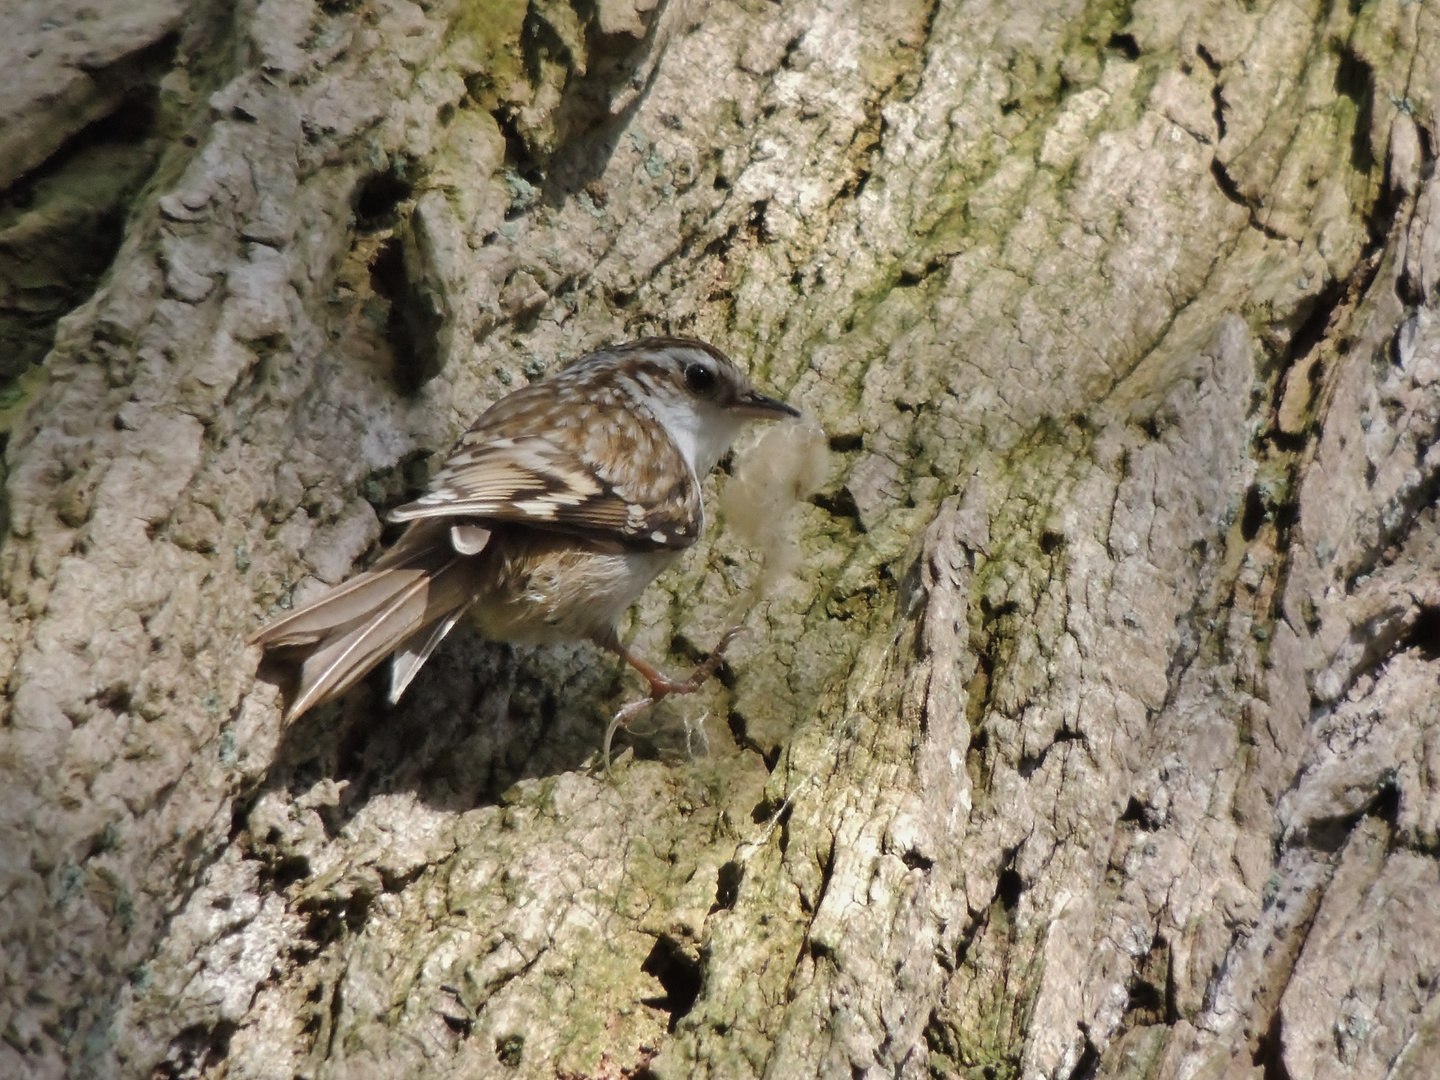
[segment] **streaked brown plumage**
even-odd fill
[[[671,681],[621,648],[615,631],[619,617],[646,585],[704,530],[699,484],[747,421],[799,415],[793,408],[756,393],[734,363],[711,345],[684,338],[648,338],[593,353],[494,404],[466,433],[422,497],[391,512],[390,519],[412,523],[393,548],[370,568],[304,607],[269,623],[250,639],[266,648],[305,650],[289,718],[343,693],[392,652],[390,701],[396,701],[435,647],[467,611],[487,637],[503,641],[538,643],[588,638],[623,655],[649,682],[653,698],[693,687]]]

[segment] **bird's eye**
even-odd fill
[[[695,362],[686,366],[684,375],[687,386],[692,392],[698,395],[707,395],[714,391],[716,384],[716,375],[713,369],[703,363]]]

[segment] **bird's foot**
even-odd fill
[[[738,625],[727,630],[711,653],[685,679],[673,679],[633,657],[625,657],[649,683],[651,703],[656,702],[667,696],[692,694],[696,692],[713,676],[724,661],[725,652],[741,630]]]
[[[632,654],[626,649],[617,647],[616,652],[649,683],[650,696],[627,704],[614,715],[605,734],[602,756],[605,772],[609,772],[611,746],[615,732],[664,698],[673,695],[695,694],[713,676],[724,661],[725,652],[742,630],[738,625],[728,629],[708,656],[685,679],[673,679]]]

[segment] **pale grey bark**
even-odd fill
[[[1440,347],[1440,6],[1424,2],[866,3],[260,1],[23,9],[0,90],[10,195],[0,222],[3,332],[33,344],[68,302],[43,368],[10,367],[1,656],[9,671],[0,735],[0,1074],[28,1076],[688,1076],[1423,1078],[1440,1054],[1439,792],[1440,556],[1436,556]],[[512,651],[457,631],[394,712],[363,692],[290,728],[244,637],[270,613],[345,575],[379,548],[382,512],[423,483],[425,463],[506,388],[602,343],[657,330],[707,337],[826,426],[835,473],[798,515],[804,564],[751,612],[722,682],[639,723],[613,775],[594,769],[606,716],[637,687],[590,646]],[[759,565],[714,523],[707,539],[636,606],[635,647],[678,669],[713,643]],[[74,226],[88,212],[124,222],[109,240]]]

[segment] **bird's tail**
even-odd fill
[[[299,682],[286,719],[296,718],[310,708],[341,695],[389,655],[395,653],[390,694],[394,703],[431,653],[472,603],[476,565],[476,527],[470,527],[463,546],[452,542],[450,527],[426,520],[413,525],[375,566],[322,595],[315,601],[264,626],[251,637],[248,643],[290,651],[299,658]]]

